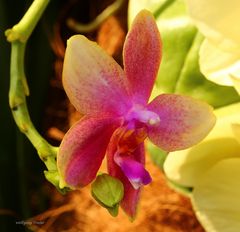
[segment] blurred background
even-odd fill
[[[32,1],[24,0],[0,0],[0,7],[0,228],[0,232],[23,231],[65,231],[78,232],[105,231],[110,232],[139,231],[143,232],[154,231],[168,232],[183,231],[200,232],[204,231],[197,221],[191,208],[189,200],[170,190],[166,184],[164,177],[159,168],[153,165],[148,156],[147,161],[147,167],[153,178],[153,182],[144,189],[137,218],[134,222],[130,222],[127,217],[121,211],[117,218],[112,218],[105,209],[100,207],[92,198],[89,187],[62,195],[45,179],[43,172],[45,168],[33,147],[23,134],[19,131],[14,122],[8,104],[10,45],[5,39],[4,31],[11,27],[19,21]],[[127,30],[128,0],[121,1],[117,10],[96,27],[81,31],[74,23],[88,24],[93,20],[107,7],[115,1],[108,0],[52,0],[28,43],[25,60],[25,68],[30,91],[30,96],[27,100],[32,121],[42,135],[53,145],[59,145],[64,134],[73,123],[81,117],[70,104],[62,88],[61,80],[62,64],[66,41],[72,34],[80,33],[86,35],[89,39],[97,41],[100,45],[122,65],[122,48]],[[31,222],[27,224],[27,220]]]

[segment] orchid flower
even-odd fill
[[[63,69],[63,86],[71,102],[84,117],[74,125],[66,134],[60,146],[57,160],[62,186],[68,186],[74,189],[88,185],[94,180],[104,157],[106,152],[109,174],[122,182],[124,186],[124,196],[121,202],[122,209],[131,217],[135,217],[141,187],[151,182],[150,174],[145,170],[144,141],[147,136],[156,145],[167,151],[172,151],[186,148],[195,144],[205,137],[215,123],[215,117],[211,107],[205,103],[188,97],[172,94],[161,94],[148,104],[148,102],[158,70],[161,58],[162,50],[160,35],[153,17],[150,12],[143,10],[136,17],[125,41],[123,54],[124,62],[124,70],[95,43],[90,41],[82,35],[75,35],[68,40]]]
[[[240,203],[239,199],[240,191],[239,183],[240,175],[240,125],[238,124],[240,120],[240,102],[217,109],[214,113],[217,117],[217,122],[214,128],[203,141],[192,147],[183,151],[176,151],[169,154],[164,164],[164,171],[168,179],[179,185],[173,186],[177,191],[183,188],[178,189],[179,186],[184,187],[192,187],[191,193],[187,193],[191,200],[197,217],[207,232],[238,232],[240,227]]]
[[[200,49],[200,68],[203,74],[210,80],[221,85],[234,86],[240,94],[240,35],[238,23],[240,20],[240,16],[239,12],[240,4],[240,0],[230,0],[232,1],[224,0],[186,0],[186,1],[191,18],[200,31],[205,37],[205,39]]]

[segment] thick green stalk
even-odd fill
[[[56,157],[56,148],[51,146],[37,131],[32,123],[29,115],[27,106],[26,101],[26,95],[28,95],[28,89],[24,71],[24,58],[25,48],[26,44],[18,41],[12,42],[11,61],[11,69],[10,73],[11,79],[10,85],[9,100],[10,105],[16,123],[20,130],[26,135],[33,145],[37,150],[40,158],[44,161],[48,169],[52,169],[52,168],[47,161],[50,155]]]
[[[23,43],[27,41],[39,20],[40,19],[50,0],[34,0],[32,4],[26,13],[20,21],[20,22],[15,25],[12,29],[8,29],[5,33],[9,42],[12,42],[18,40]]]
[[[45,174],[46,178],[51,182],[58,187],[58,174],[56,164],[56,160],[57,148],[50,145],[38,132],[35,128],[30,118],[29,112],[27,107],[26,98],[29,94],[29,91],[25,75],[24,68],[24,62],[25,50],[27,41],[40,18],[49,2],[49,0],[35,0],[32,4],[29,9],[19,23],[15,25],[12,29],[8,29],[5,33],[8,41],[12,44],[11,48],[10,81],[9,102],[12,112],[15,121],[21,132],[25,134],[31,142],[36,149],[40,158],[45,164],[48,170]]]

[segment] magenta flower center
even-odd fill
[[[134,188],[137,189],[142,185],[145,185],[151,182],[151,178],[148,172],[144,169],[144,165],[142,164],[142,160],[138,160],[137,161],[138,157],[134,157],[134,152],[142,142],[143,143],[147,136],[148,132],[148,126],[154,126],[159,124],[160,120],[159,116],[155,113],[140,105],[134,105],[128,112],[125,117],[124,125],[118,129],[116,133],[117,133],[117,149],[114,155],[114,160],[116,164],[120,167],[125,175],[131,183]]]

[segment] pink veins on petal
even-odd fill
[[[135,216],[140,193],[141,187],[151,182],[151,177],[145,168],[144,141],[147,136],[156,145],[167,151],[172,151],[187,148],[197,143],[205,137],[214,125],[215,118],[211,107],[205,103],[188,97],[174,94],[161,94],[148,104],[148,102],[157,74],[161,59],[162,46],[159,32],[154,19],[150,12],[142,10],[136,17],[126,38],[123,54],[124,58],[124,70],[95,43],[80,35],[75,35],[68,40],[64,62],[63,73],[63,83],[65,91],[72,103],[85,117],[74,125],[65,136],[60,146],[57,161],[62,185],[69,186],[73,188],[82,187],[93,181],[100,166],[106,151],[107,155],[109,174],[119,179],[124,184],[124,195],[121,205],[125,212],[131,217]]]

